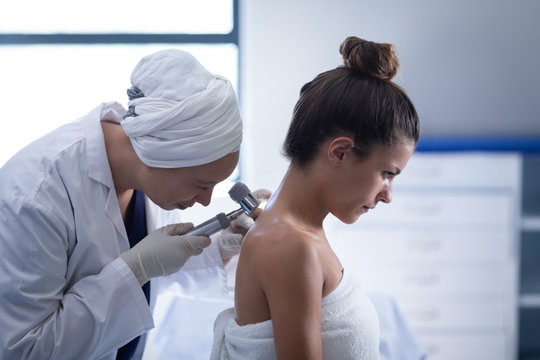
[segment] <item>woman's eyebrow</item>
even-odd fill
[[[401,173],[401,169],[397,167],[394,167],[394,169],[393,174],[397,176],[398,175]]]

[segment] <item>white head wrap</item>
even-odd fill
[[[171,49],[157,52],[141,59],[132,73],[131,78],[132,87],[129,91],[140,90],[140,97],[131,99],[128,103],[130,109],[121,123],[141,161],[149,167],[172,168],[195,166],[209,163],[240,149],[242,138],[242,121],[236,96],[231,84],[226,78],[209,73],[193,56],[184,51]]]

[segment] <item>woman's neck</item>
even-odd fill
[[[317,180],[316,174],[291,166],[287,171],[282,181],[267,207],[271,207],[275,206],[278,210],[278,213],[282,213],[293,219],[295,223],[301,222],[306,226],[314,229],[322,229],[323,222],[328,213],[324,204],[324,194],[320,192],[322,189]]]

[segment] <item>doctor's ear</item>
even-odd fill
[[[354,145],[354,141],[348,137],[338,137],[331,141],[328,147],[327,155],[330,162],[336,165],[342,163],[345,158],[345,156],[351,152]]]

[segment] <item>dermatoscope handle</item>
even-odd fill
[[[184,235],[206,236],[210,236],[216,232],[226,228],[230,225],[230,221],[224,213],[219,213],[214,217],[195,227],[189,231]]]

